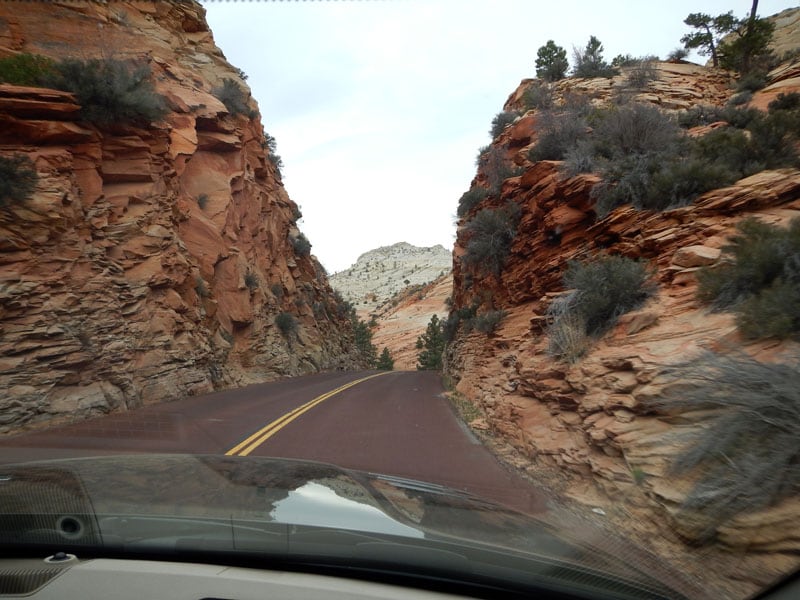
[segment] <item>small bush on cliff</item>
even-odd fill
[[[625,66],[629,67],[625,83],[626,87],[636,90],[641,90],[646,88],[650,83],[659,79],[660,75],[658,68],[658,58],[654,56],[646,56],[639,58],[630,60]],[[615,66],[612,60],[612,66]]]
[[[669,52],[667,56],[667,60],[671,62],[680,62],[684,60],[689,55],[689,51],[682,47],[678,47]]]
[[[583,317],[587,332],[592,335],[601,333],[613,325],[618,317],[638,306],[653,293],[654,289],[648,282],[650,274],[646,263],[621,256],[612,255],[600,257],[588,262],[581,263],[575,262],[570,263],[564,275],[564,286],[575,290],[576,296],[574,310]]]
[[[88,60],[66,59],[55,64],[55,72],[46,82],[56,88],[74,93],[81,107],[81,118],[101,128],[119,124],[130,125],[146,125],[163,117],[168,111],[166,101],[158,94],[150,80],[151,72],[149,66],[114,59],[104,60],[92,59]]]
[[[593,141],[597,155],[609,159],[613,159],[637,154],[641,155],[661,152],[674,146],[679,138],[679,129],[674,120],[656,107],[649,104],[633,103],[595,113],[593,121],[594,129]]]
[[[582,173],[590,173],[596,170],[598,165],[592,146],[586,139],[578,142],[576,146],[572,148],[566,153],[563,163],[560,168],[560,172],[567,177],[573,177]]]
[[[687,362],[670,368],[665,374],[683,385],[648,404],[648,408],[669,415],[689,411],[715,411],[707,427],[693,428],[685,448],[671,463],[671,473],[690,475],[697,480],[681,507],[693,522],[692,512],[705,516],[705,526],[698,533],[698,541],[710,541],[724,522],[743,512],[753,512],[800,493],[800,445],[796,444],[800,436],[800,363],[763,364],[744,355],[724,356],[708,352]]]
[[[298,256],[305,257],[309,257],[312,245],[305,236],[305,235],[301,233],[296,237],[292,239],[292,245],[295,252]]]
[[[716,164],[729,170],[731,175],[729,184],[743,175],[749,175],[762,170],[763,163],[756,154],[752,152],[752,146],[750,138],[744,131],[731,127],[720,127],[693,141],[687,151],[698,160],[711,164]]]
[[[258,289],[259,285],[259,280],[256,274],[248,270],[244,277],[244,281],[245,285],[250,291],[254,291]]]
[[[506,315],[505,311],[499,310],[488,310],[476,316],[474,320],[474,328],[478,331],[488,335],[492,334],[502,321]]]
[[[286,312],[282,312],[275,316],[275,323],[282,335],[286,337],[298,330],[298,324],[295,318],[291,313]]]
[[[687,148],[685,154],[667,153],[634,154],[603,164],[604,181],[592,191],[597,199],[595,208],[601,217],[622,204],[632,204],[636,209],[651,210],[665,210],[688,204],[702,193],[733,183],[738,178],[735,172],[703,157],[694,157]]]
[[[687,205],[704,192],[714,189],[720,188],[735,182],[738,176],[734,171],[717,162],[705,160],[701,157],[692,156],[681,159],[667,161],[660,170],[655,173],[645,193],[636,204],[639,208],[661,210]]]
[[[275,282],[270,285],[270,290],[275,298],[279,302],[283,299],[284,295],[284,289],[282,284]]]
[[[697,124],[705,125],[716,122],[722,121],[735,128],[740,129],[745,129],[753,122],[763,116],[762,111],[754,108],[749,108],[734,104],[730,99],[722,108],[714,107],[705,107],[700,110],[706,115],[706,121]],[[691,109],[682,113],[688,117],[693,111]],[[681,126],[685,127],[685,123],[681,123]],[[679,117],[679,123],[683,118]]]
[[[540,118],[536,144],[529,150],[528,157],[532,162],[544,160],[564,160],[570,151],[576,147],[580,141],[588,137],[587,123],[583,117],[576,111],[565,109],[556,112],[552,111],[542,112]]]
[[[683,128],[689,129],[695,127],[707,125],[722,120],[721,115],[721,109],[712,105],[702,104],[698,104],[689,109],[681,111],[678,115],[678,124]]]
[[[698,296],[701,300],[711,304],[715,310],[733,309],[737,315],[737,324],[744,335],[749,338],[776,337],[789,337],[800,333],[800,218],[794,218],[787,228],[781,228],[753,219],[745,219],[737,225],[738,232],[723,249],[723,259],[720,264],[698,271]]]
[[[765,223],[754,218],[747,218],[738,223],[737,232],[723,248],[723,259],[719,265],[702,269],[698,273],[699,286],[698,295],[700,299],[711,304],[717,310],[725,309],[767,288],[777,279],[792,279],[796,277],[797,262],[800,255],[800,218],[794,219],[788,228],[784,229]]]
[[[516,203],[508,202],[502,209],[484,209],[478,212],[475,216],[465,227],[467,238],[465,252],[462,259],[465,265],[470,266],[482,272],[499,277],[516,234],[520,215],[520,208]]]
[[[475,166],[480,167],[483,163],[486,157],[486,155],[492,147],[491,145],[484,145],[486,146],[481,146],[478,150],[475,160]]]
[[[759,170],[789,167],[796,168],[800,165],[797,147],[800,142],[800,110],[772,110],[767,115],[756,119],[748,125],[747,129],[750,136],[748,149],[755,155],[754,161],[760,166]]]
[[[220,86],[213,88],[212,92],[215,97],[221,101],[232,115],[237,115],[242,114],[251,117],[255,117],[255,111],[251,110],[247,103],[247,95],[237,82],[229,78],[224,78]]]
[[[742,106],[746,104],[752,100],[753,93],[749,91],[745,91],[736,94],[730,97],[726,105],[733,106]]]
[[[563,277],[564,287],[574,290],[552,304],[549,313],[552,319],[550,330],[550,353],[572,361],[581,355],[589,345],[584,336],[593,336],[601,334],[613,326],[619,316],[641,305],[654,292],[654,286],[648,283],[650,274],[646,263],[620,256],[603,256],[584,263],[570,262]]]
[[[278,175],[282,177],[282,170],[284,165],[281,157],[277,153],[277,141],[273,136],[266,132],[264,132],[264,137],[263,148],[268,151],[268,158],[275,167],[278,173]]]
[[[590,338],[586,332],[586,325],[582,316],[576,311],[574,307],[577,296],[574,292],[553,301],[548,310],[548,316],[551,323],[547,330],[548,340],[548,355],[573,363],[586,353],[590,346]]]
[[[446,320],[441,321],[442,333],[445,342],[450,342],[455,338],[459,328],[463,328],[466,333],[472,332],[474,321],[480,302],[478,299],[473,299],[472,303],[468,306],[463,307],[457,310],[451,310]]]
[[[714,161],[734,171],[741,177],[766,169],[798,166],[796,145],[800,138],[800,103],[788,98],[771,102],[767,115],[758,110],[727,106],[721,109],[703,106],[685,112],[678,118],[682,127],[691,127],[724,121],[731,126],[719,128],[691,141],[691,153],[708,161]]]
[[[745,74],[735,83],[735,90],[738,92],[750,92],[752,93],[764,88],[767,84],[767,73],[760,71],[752,71]]]
[[[525,110],[537,109],[542,110],[551,109],[554,104],[554,94],[552,89],[547,83],[534,81],[525,91],[522,98]]]
[[[516,111],[502,111],[493,118],[489,134],[493,140],[499,136],[505,129],[508,125],[512,124],[519,115]]]
[[[728,107],[721,109],[702,107],[683,115],[681,121],[684,127],[724,120],[732,126],[718,128],[698,138],[691,138],[682,134],[674,123],[655,108],[636,104],[596,113],[593,120],[594,132],[591,140],[592,160],[604,178],[594,191],[597,201],[597,211],[600,216],[620,205],[629,203],[640,209],[663,210],[687,204],[706,191],[732,184],[739,179],[766,169],[800,166],[797,147],[800,136],[800,109],[771,109],[766,115],[756,110]]]
[[[468,213],[484,199],[488,196],[488,190],[478,186],[473,186],[472,188],[463,194],[459,200],[457,211],[457,216],[461,218],[465,217]]]
[[[0,208],[4,208],[14,204],[21,204],[33,194],[38,180],[38,174],[34,165],[28,156],[21,154],[16,154],[6,157],[0,157]]]
[[[0,58],[0,83],[24,86],[38,86],[54,72],[54,61],[44,56],[27,53],[22,53]]]
[[[504,146],[491,146],[479,153],[477,164],[480,170],[485,174],[489,186],[488,193],[493,195],[500,193],[504,181],[509,178],[515,176],[518,172],[507,157],[507,148]]]
[[[787,94],[781,93],[773,100],[768,104],[768,110],[771,112],[782,110],[786,110],[793,111],[800,110],[800,93],[796,92],[792,92]]]
[[[757,109],[751,108],[746,108],[731,106],[726,106],[719,110],[720,120],[727,122],[731,126],[741,129],[745,129],[752,123],[763,116],[763,113]]]
[[[199,298],[201,299],[210,297],[211,293],[206,282],[202,277],[198,275],[195,279],[195,291]]]
[[[611,62],[611,66],[618,68],[623,67],[629,67],[637,65],[641,61],[630,54],[619,54],[613,58]]]
[[[800,281],[789,281],[777,280],[758,294],[743,301],[737,309],[736,324],[745,338],[756,339],[771,337],[782,338],[797,337],[800,332]]]
[[[606,162],[603,166],[603,180],[593,188],[592,195],[596,198],[595,211],[601,218],[617,207],[626,204],[637,206],[639,199],[646,196],[647,189],[654,175],[662,165],[662,158],[656,155],[634,155],[621,158],[611,163]]]

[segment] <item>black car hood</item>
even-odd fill
[[[475,574],[500,568],[504,577],[553,581],[555,586],[566,577],[570,585],[597,586],[596,577],[609,577],[611,597],[681,597],[625,562],[598,550],[568,541],[540,521],[470,495],[437,485],[402,478],[343,469],[323,463],[270,458],[190,455],[129,455],[108,457],[60,460],[0,466],[0,545],[8,549],[32,546],[97,553],[100,549],[125,553],[156,550],[190,554],[206,550],[298,560],[345,562],[350,565],[377,564]]]

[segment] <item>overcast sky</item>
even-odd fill
[[[689,29],[681,22],[691,12],[747,14],[751,1],[551,0],[398,0],[308,2],[203,2],[215,40],[229,61],[249,75],[248,83],[259,105],[265,129],[275,137],[284,163],[284,186],[305,215],[299,225],[313,245],[312,251],[331,273],[348,268],[364,251],[402,241],[421,246],[440,244],[452,249],[456,203],[475,174],[474,162],[478,148],[489,143],[490,122],[522,78],[534,77],[536,50],[550,38],[570,52],[573,46],[583,47],[591,34],[601,39],[608,62],[618,54],[666,56]],[[797,4],[787,0],[761,0],[758,13],[765,17]]]

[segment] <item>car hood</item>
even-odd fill
[[[60,460],[0,466],[0,538],[5,548],[43,547],[99,556],[104,551],[119,553],[164,552],[181,555],[208,551],[306,561],[365,565],[475,575],[477,571],[492,578],[546,582],[554,586],[607,587],[612,597],[680,598],[678,593],[627,563],[594,547],[570,540],[540,521],[460,491],[410,479],[344,469],[329,464],[272,458],[182,455],[127,455],[108,457]]]

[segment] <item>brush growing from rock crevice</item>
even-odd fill
[[[646,263],[620,256],[603,256],[583,263],[570,262],[563,277],[564,287],[573,291],[555,300],[549,309],[551,324],[548,330],[549,340],[549,354],[573,362],[583,355],[589,346],[589,338],[601,335],[615,324],[618,317],[641,305],[656,289],[650,282],[650,272]]]
[[[761,363],[743,354],[728,356],[707,352],[689,362],[673,366],[664,373],[667,377],[681,383],[680,389],[648,403],[647,408],[661,414],[674,415],[690,411],[714,411],[706,426],[693,429],[684,448],[672,461],[669,473],[693,476],[697,481],[683,503],[677,517],[697,522],[695,514],[702,516],[697,527],[696,542],[712,541],[719,526],[741,513],[756,511],[800,493],[800,417],[800,366],[797,362],[769,364]]]
[[[468,222],[465,228],[468,237],[464,254],[462,258],[463,264],[479,271],[499,277],[516,234],[521,211],[517,203],[509,202],[503,208],[495,209],[484,209],[478,212],[473,219]]]
[[[795,336],[800,332],[800,218],[793,219],[786,228],[776,227],[749,217],[737,224],[737,232],[723,248],[723,257],[719,264],[698,271],[698,298],[707,303],[715,310],[733,310],[736,314],[737,325],[746,338],[778,337],[783,338]]]
[[[38,181],[38,175],[35,166],[28,156],[21,154],[15,154],[7,157],[0,155],[0,209],[16,204],[21,204],[31,197]]]
[[[147,65],[113,59],[104,60],[92,59],[88,60],[66,59],[54,64],[53,71],[42,78],[42,83],[58,89],[74,93],[81,108],[81,118],[101,128],[107,128],[119,125],[147,125],[164,117],[168,111],[166,100],[156,92],[151,80],[151,70]]]

